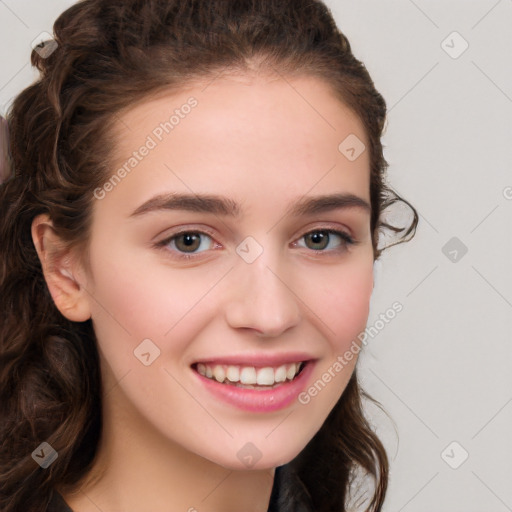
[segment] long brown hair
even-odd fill
[[[37,214],[48,213],[57,234],[70,247],[88,245],[94,190],[108,179],[116,114],[153,94],[216,76],[222,69],[242,73],[262,71],[284,76],[307,75],[325,80],[339,97],[363,122],[369,143],[370,161],[371,226],[375,259],[379,257],[378,239],[384,228],[393,229],[399,242],[413,237],[418,219],[414,209],[410,225],[398,229],[383,222],[382,214],[393,202],[402,201],[385,183],[386,164],[380,139],[386,116],[386,105],[363,64],[354,57],[348,39],[339,31],[328,8],[319,0],[82,0],[65,11],[55,22],[53,52],[32,51],[31,62],[40,70],[40,78],[17,96],[7,116],[10,132],[11,173],[0,187],[0,505],[2,512],[46,511],[55,488],[72,489],[91,468],[101,433],[101,380],[96,340],[91,321],[73,323],[60,314],[49,293],[31,236],[31,223]],[[367,510],[380,511],[386,492],[389,465],[384,448],[363,414],[362,393],[355,371],[344,393],[317,434],[295,459],[286,465],[301,500],[318,512],[345,511],[354,468],[361,468],[376,483]],[[30,455],[41,442],[48,442],[58,453],[58,459],[46,469],[39,468]]]

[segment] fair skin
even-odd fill
[[[205,511],[212,512],[266,512],[276,467],[292,460],[318,431],[347,384],[356,363],[356,357],[305,405],[296,399],[276,410],[245,410],[214,395],[197,372],[196,363],[233,357],[241,361],[262,356],[308,360],[309,374],[300,391],[308,390],[348,348],[366,326],[373,283],[373,258],[369,210],[362,205],[369,202],[369,151],[351,162],[337,148],[350,133],[367,142],[361,122],[318,78],[306,77],[288,79],[227,77],[144,102],[120,114],[113,174],[164,120],[193,95],[199,104],[137,164],[135,168],[101,200],[93,199],[93,223],[88,251],[89,265],[83,265],[77,253],[58,252],[59,244],[46,214],[33,221],[32,234],[52,297],[62,314],[74,322],[91,319],[97,336],[103,379],[103,437],[93,471],[77,493],[63,495],[75,512]],[[153,196],[165,193],[220,195],[239,204],[240,216],[164,208],[131,217],[132,212]],[[358,197],[361,203],[302,214],[285,214],[301,200],[336,194]],[[146,367],[133,353],[145,338],[160,350],[160,355]],[[250,235],[263,250],[250,264],[236,252],[238,245]],[[188,251],[182,235],[158,249],[153,245],[185,230],[200,239],[189,248],[190,260],[178,259]],[[334,229],[352,237],[358,243],[349,245],[341,236],[324,231]],[[238,453],[243,447],[256,457],[251,465]]]

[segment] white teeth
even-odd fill
[[[286,365],[282,365],[275,370],[275,382],[283,382],[286,380],[287,376]]]
[[[239,382],[240,378],[240,371],[239,367],[235,366],[228,366],[227,369],[226,375],[227,379],[231,382]]]
[[[256,385],[261,386],[272,386],[277,383],[281,383],[293,380],[301,368],[304,363],[293,363],[285,364],[275,368],[271,367],[256,368],[251,366],[219,365],[212,366],[204,363],[197,363],[197,372],[206,378],[214,379],[220,383],[231,383],[252,386]]]
[[[219,365],[216,365],[213,370],[213,376],[217,381],[221,383],[225,381],[226,376],[226,372],[223,367],[224,366]]]
[[[288,380],[292,380],[296,374],[297,372],[297,366],[295,363],[291,363],[293,364],[287,365],[287,373],[286,371],[287,378]]]
[[[254,367],[243,367],[240,373],[240,382],[243,384],[252,385],[256,384],[256,371]]]
[[[274,369],[270,367],[264,367],[266,368],[262,368],[257,371],[256,379],[256,383],[259,385],[272,385],[275,383],[274,374]]]

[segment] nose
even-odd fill
[[[300,301],[294,289],[290,271],[268,252],[264,251],[255,261],[249,264],[242,260],[238,261],[235,268],[231,273],[230,292],[225,311],[226,322],[233,328],[251,330],[261,337],[277,337],[298,324],[301,318]]]

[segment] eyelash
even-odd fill
[[[355,246],[358,242],[345,232],[333,229],[324,228],[319,228],[305,233],[298,239],[302,239],[306,236],[315,233],[326,233],[329,235],[336,235],[340,237],[342,242],[340,246],[334,249],[326,250],[319,250],[309,249],[314,253],[323,257],[335,253],[342,253],[350,246]],[[183,230],[155,244],[155,248],[162,249],[169,253],[171,252],[167,247],[172,241],[185,234],[194,234],[205,235],[213,239],[214,235],[213,233],[207,230],[202,231],[198,230]],[[190,260],[198,257],[202,253],[182,253],[178,251],[177,254],[170,257],[180,260]]]

